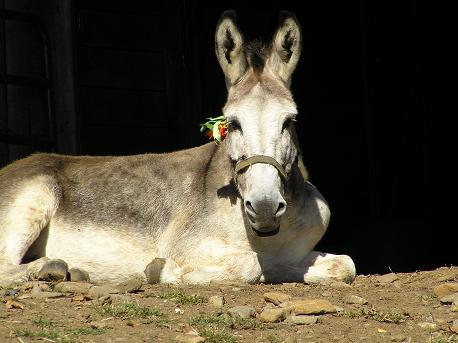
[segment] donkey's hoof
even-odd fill
[[[84,270],[77,268],[72,268],[67,272],[69,273],[69,277],[67,278],[71,281],[76,282],[90,282],[90,278],[88,272],[87,272]]]
[[[152,284],[154,284],[159,283],[161,274],[162,271],[166,262],[167,261],[163,258],[155,258],[154,260],[147,265],[144,272],[146,276],[147,282],[147,283]]]
[[[41,268],[38,272],[38,280],[51,281],[58,281],[67,279],[68,267],[67,263],[62,260],[58,259],[53,259],[45,262]]]

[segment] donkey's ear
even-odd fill
[[[289,86],[291,81],[291,76],[294,71],[300,56],[302,45],[302,40],[300,24],[294,14],[283,10],[280,14],[280,25],[274,36],[272,46],[273,51],[268,62],[271,69]]]
[[[247,67],[247,62],[243,50],[243,37],[236,25],[236,18],[235,11],[230,10],[223,13],[217,25],[215,36],[215,49],[217,58],[226,78],[226,83],[228,87],[236,83],[243,75]]]

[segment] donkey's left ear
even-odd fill
[[[302,38],[300,25],[295,15],[290,12],[284,11],[280,13],[280,25],[274,36],[272,46],[273,51],[268,62],[271,69],[289,86],[291,82],[291,76],[295,69],[301,53],[302,43]]]

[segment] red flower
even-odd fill
[[[226,138],[228,130],[227,129],[227,125],[222,123],[220,123],[218,129],[220,133],[221,137],[221,140],[224,140]]]

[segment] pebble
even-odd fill
[[[77,268],[72,268],[68,270],[69,278],[70,281],[79,282],[90,282],[90,278],[88,273],[85,271],[81,269]]]
[[[270,323],[279,322],[284,320],[289,312],[288,309],[284,308],[273,308],[271,309],[264,309],[261,313],[258,318],[261,322]]]
[[[77,293],[86,294],[88,293],[90,288],[94,286],[93,285],[89,283],[83,282],[59,282],[55,287],[55,289],[61,291],[59,292],[68,293]]]
[[[263,294],[265,301],[278,305],[291,299],[291,296],[287,294],[280,292],[268,292]]]
[[[143,284],[143,281],[141,277],[133,277],[131,278],[126,280],[116,285],[115,287],[119,292],[120,293],[133,293],[138,292],[141,288]]]
[[[450,327],[450,330],[455,333],[458,333],[458,319],[455,319]]]
[[[286,308],[291,307],[295,314],[318,314],[335,313],[336,309],[334,305],[332,305],[329,301],[321,299],[312,299],[304,298],[302,299],[291,300],[280,304],[281,307]]]
[[[443,304],[450,304],[458,302],[458,292],[440,298],[440,302]]]
[[[361,297],[355,295],[349,294],[344,297],[343,301],[348,304],[361,304],[359,305],[367,304],[368,302],[367,300]]]
[[[390,340],[393,342],[402,342],[406,340],[407,336],[403,334],[395,334],[397,335],[393,335]]]
[[[147,280],[147,283],[152,284],[154,284],[159,283],[162,270],[165,266],[166,260],[165,258],[155,258],[154,260],[147,265],[144,272]]]
[[[225,300],[223,296],[219,295],[213,295],[215,296],[210,296],[208,300],[209,305],[216,308],[221,308],[224,306]]]
[[[458,292],[458,283],[443,283],[445,284],[441,284],[433,288],[433,292],[437,297],[441,298],[448,295]]]
[[[184,343],[198,343],[205,342],[205,338],[202,337],[198,335],[192,334],[179,334],[179,335],[175,337],[175,342]]]
[[[437,324],[428,322],[419,322],[421,323],[417,323],[417,325],[424,329],[428,330],[433,331],[437,329]]]
[[[287,317],[287,320],[285,321],[293,323],[297,325],[308,325],[317,323],[318,319],[318,316],[308,315],[294,315]]]
[[[68,272],[68,267],[67,263],[62,260],[58,259],[48,260],[42,267],[38,272],[37,276],[38,280],[47,281],[55,281],[66,280]]]
[[[108,285],[104,285],[102,286],[94,286],[89,289],[88,294],[91,298],[95,299],[98,298],[112,294],[116,294],[120,292],[117,289],[112,286]]]
[[[253,316],[255,312],[255,310],[253,307],[249,306],[237,306],[233,307],[228,310],[228,314],[232,317],[239,317],[243,319],[245,319],[249,318]]]
[[[399,277],[394,273],[389,273],[377,277],[376,279],[379,283],[386,284],[391,283],[399,279]]]

